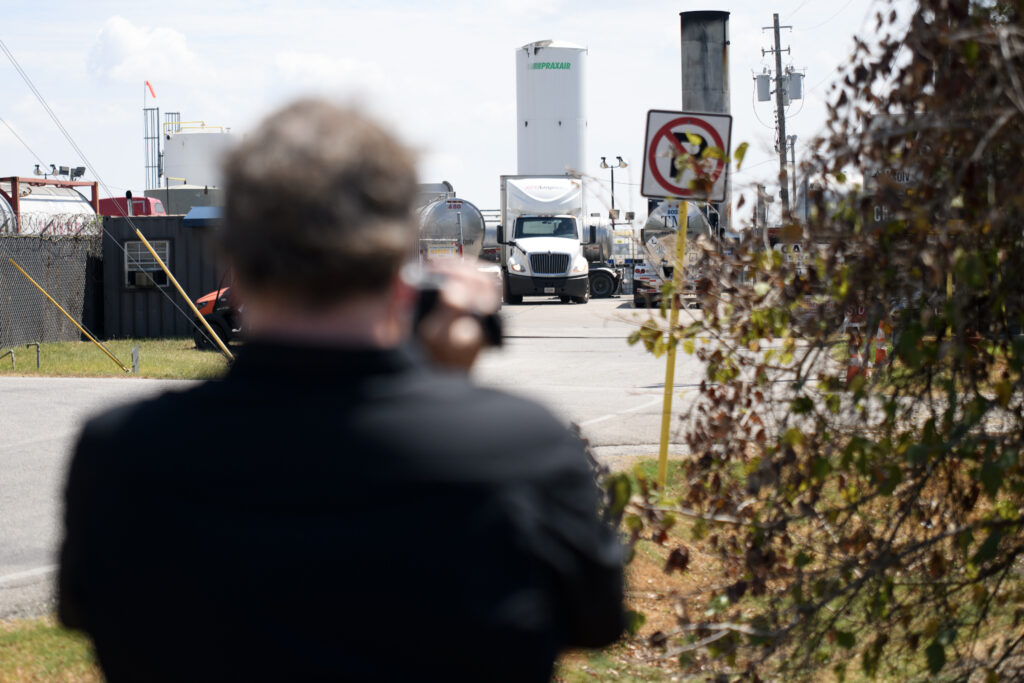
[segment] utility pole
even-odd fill
[[[779,179],[783,216],[788,217],[790,210],[787,169],[787,143],[785,127],[784,95],[786,88],[786,76],[782,69],[781,44],[779,16],[776,12],[773,16],[774,40],[774,50],[776,66],[776,98],[778,133],[778,145],[780,165]]]
[[[792,29],[792,26],[782,26],[779,22],[779,14],[773,15],[773,25],[764,27],[763,30],[774,30],[774,48],[760,50],[763,56],[772,52],[775,59],[775,74],[771,75],[767,67],[762,74],[755,75],[757,100],[763,102],[771,101],[771,83],[775,86],[777,150],[779,157],[779,178],[782,215],[783,220],[789,220],[791,209],[791,199],[795,199],[796,193],[795,181],[796,171],[794,154],[794,187],[790,196],[787,148],[795,144],[795,136],[787,137],[786,130],[785,108],[790,101],[803,98],[803,82],[804,74],[790,67],[783,71],[782,62],[782,51],[790,53],[790,47],[783,49],[781,45],[781,28]]]
[[[795,148],[797,137],[796,135],[790,135],[788,138],[792,169],[792,192],[791,199],[795,204],[797,197],[797,171],[795,153]]]

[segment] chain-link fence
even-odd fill
[[[73,317],[93,333],[102,334],[102,330],[97,329],[101,322],[100,307],[102,263],[101,236],[67,236],[61,237],[0,235],[0,347],[9,347],[32,342],[71,341],[82,339],[80,331],[11,262],[11,258]]]

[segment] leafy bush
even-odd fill
[[[859,41],[849,67],[833,88],[827,134],[814,146],[809,219],[784,225],[782,239],[804,245],[809,260],[803,268],[759,247],[760,233],[725,257],[712,248],[705,255],[710,268],[745,276],[712,278],[701,321],[673,328],[657,313],[634,337],[655,351],[677,343],[703,360],[707,374],[698,398],[682,418],[690,453],[679,497],[670,499],[645,480],[637,487],[620,475],[608,480],[612,511],[634,539],[656,539],[671,550],[665,571],[688,571],[695,543],[722,567],[723,581],[692,610],[694,596],[682,596],[677,629],[652,636],[652,645],[680,658],[739,674],[774,672],[798,677],[828,667],[841,679],[856,666],[869,677],[887,671],[905,677],[944,674],[966,678],[973,669],[987,670],[991,680],[1022,675],[1024,504],[1024,372],[1024,19],[1019,3],[920,0],[905,32],[896,31],[896,14],[886,7],[877,14],[878,44]],[[868,374],[848,374],[847,351],[864,350],[879,326],[891,332],[884,343],[889,356]],[[844,334],[844,319],[863,308],[862,336]],[[692,520],[685,537],[672,528],[680,518]]]

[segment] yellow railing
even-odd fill
[[[221,132],[225,131],[224,126],[209,126],[203,121],[187,121],[183,122],[164,122],[164,135],[170,132],[176,132],[202,130],[211,130],[215,129]],[[175,129],[169,132],[170,127]]]

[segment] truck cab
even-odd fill
[[[503,271],[505,286],[505,298],[508,303],[520,303],[524,295],[556,295],[564,299],[584,303],[589,299],[589,265],[582,253],[579,227],[576,217],[565,215],[549,216],[521,216],[515,219],[510,240],[505,243],[509,248],[509,255]]]
[[[582,247],[595,239],[594,228],[585,229],[581,221],[584,215],[582,185],[580,180],[567,177],[503,176],[501,180],[502,224],[497,227],[497,239],[502,248],[501,264],[504,302],[511,304],[521,303],[524,296],[557,296],[564,302],[586,303],[590,298],[589,264]]]

